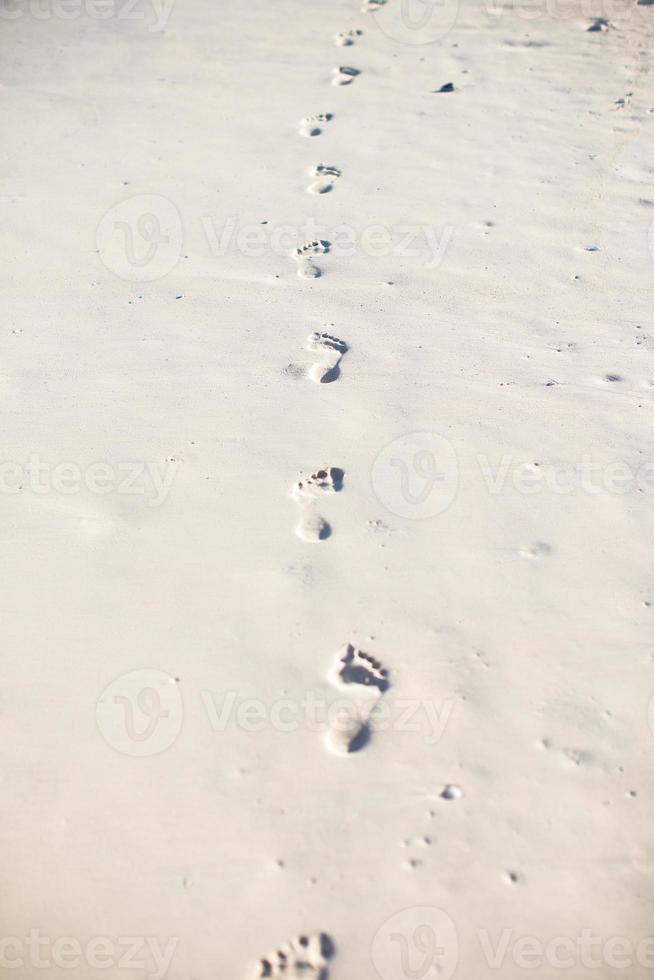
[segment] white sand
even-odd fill
[[[303,933],[324,931],[336,946],[327,968],[332,979],[650,977],[654,955],[635,946],[652,934],[652,626],[652,349],[653,92],[650,70],[654,7],[461,3],[454,28],[424,45],[398,33],[398,0],[376,13],[360,13],[362,0],[180,0],[158,31],[156,13],[141,0],[139,20],[113,15],[3,19],[2,253],[4,270],[3,469],[2,867],[4,959],[23,959],[7,976],[42,977],[24,937],[38,929],[51,977],[238,980],[266,954]],[[391,724],[346,756],[300,704],[307,697],[387,710]],[[380,661],[391,686],[336,684],[335,660],[348,642]],[[549,945],[532,971],[520,959],[528,939],[572,938],[572,968],[561,970]],[[327,332],[348,345],[331,383],[321,381],[313,332]],[[147,947],[124,963],[124,937],[171,946],[172,960],[157,971]],[[315,239],[332,242],[328,253],[308,256],[321,278],[300,278],[293,250]],[[328,466],[344,470],[343,484],[292,492],[297,481]],[[302,514],[329,527],[311,543],[294,533]],[[52,951],[59,936],[83,949],[74,969]],[[300,134],[302,118],[331,112],[318,137]],[[605,944],[614,936],[632,945],[628,968]],[[265,720],[248,727],[241,702],[258,701]],[[148,251],[152,211],[169,241]],[[105,937],[109,951],[100,970],[87,943]],[[339,65],[360,70],[347,86],[330,84]],[[266,238],[245,249],[235,236],[250,226]],[[494,969],[486,946],[502,942],[505,959]],[[592,15],[609,17],[611,30],[587,32]],[[357,237],[351,255],[340,245],[345,224]],[[30,457],[50,468],[38,478],[25,472]],[[358,29],[352,46],[336,45],[336,35]],[[591,967],[580,936],[596,936]],[[211,249],[232,221],[232,244]],[[278,246],[271,241],[282,225],[296,230]],[[333,183],[327,193],[306,193],[317,180]]]

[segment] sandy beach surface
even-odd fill
[[[221,980],[268,976],[317,980],[458,980],[650,977],[654,968],[651,807],[654,712],[652,517],[654,94],[651,71],[654,6],[623,0],[446,0],[442,3],[284,0],[109,0],[7,0],[0,21],[5,56],[0,70],[3,293],[1,502],[3,555],[1,975],[20,979]]]

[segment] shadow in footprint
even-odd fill
[[[287,978],[303,976],[310,980],[328,980],[329,972],[329,962],[335,954],[334,944],[326,932],[317,934],[303,934],[285,944],[270,955],[259,960],[256,973],[257,978]]]
[[[310,369],[309,376],[312,381],[319,383],[331,383],[340,376],[340,363],[348,348],[347,344],[338,338],[327,333],[314,332],[307,338],[307,349],[319,354],[319,359]]]
[[[349,745],[349,753],[354,753],[359,751],[367,745],[371,736],[370,726],[366,723],[361,728],[358,734]]]
[[[322,376],[319,383],[330,383],[338,379],[340,375],[340,365],[336,363],[332,368],[327,370]]]
[[[376,687],[381,694],[389,689],[388,671],[374,658],[348,644],[340,662],[340,669],[337,674],[342,684],[356,684],[368,687]]]

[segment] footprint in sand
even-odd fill
[[[312,182],[307,189],[309,193],[322,194],[330,192],[333,188],[335,180],[341,177],[341,172],[338,168],[322,164],[318,164],[311,172],[312,177],[318,178]]]
[[[340,373],[340,361],[348,349],[347,343],[334,336],[326,333],[313,332],[307,339],[307,350],[321,354],[320,358],[310,369],[308,373],[311,380],[317,383],[329,383],[335,381]]]
[[[322,113],[309,116],[302,120],[300,127],[300,134],[307,137],[319,136],[322,133],[324,125],[332,120],[334,114],[328,113]]]
[[[320,269],[314,264],[311,257],[320,254],[325,254],[329,253],[331,243],[323,240],[316,240],[297,248],[294,253],[294,257],[298,265],[298,275],[303,278],[316,278],[320,277],[321,273]]]
[[[358,69],[346,66],[342,66],[333,68],[333,73],[332,84],[339,86],[348,85],[361,73]]]
[[[309,980],[328,980],[329,972],[329,962],[334,954],[334,947],[330,937],[323,933],[303,934],[284,944],[277,950],[259,960],[254,973],[254,978],[284,978],[284,980],[298,980],[302,978]]]
[[[327,539],[331,534],[331,527],[318,511],[317,501],[321,496],[330,495],[341,491],[343,486],[344,472],[341,468],[329,467],[315,472],[307,477],[302,477],[293,488],[292,495],[300,507],[300,519],[295,531],[302,540],[312,543]]]
[[[346,32],[337,34],[334,39],[336,46],[351,46],[355,43],[355,39],[363,34],[362,29],[353,29]]]
[[[334,685],[358,694],[360,701],[354,700],[348,710],[339,710],[338,715],[330,718],[330,725],[326,740],[328,747],[337,754],[348,754],[356,752],[366,744],[370,736],[370,720],[380,698],[389,689],[388,671],[373,657],[348,643],[341,650],[330,677]]]
[[[356,685],[374,689],[380,694],[384,693],[389,689],[388,670],[375,658],[348,643],[341,650],[332,675],[333,682],[340,686]]]

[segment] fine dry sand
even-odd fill
[[[362,11],[363,0],[182,0],[159,14],[142,0],[134,17],[115,5],[108,16],[36,17],[34,4],[3,20],[1,236],[4,273],[2,372],[3,649],[1,682],[3,971],[13,978],[232,980],[254,976],[387,980],[652,976],[652,735],[652,414],[654,390],[651,223],[654,218],[654,94],[650,72],[654,6],[616,1],[610,10],[571,0],[444,4],[420,25],[402,19],[401,0]],[[34,960],[29,931],[39,930],[47,969]],[[544,950],[530,971],[522,954],[535,943]]]

